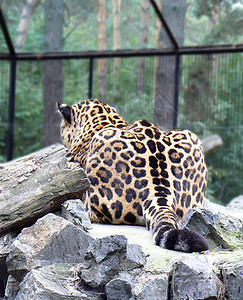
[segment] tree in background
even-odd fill
[[[63,95],[63,85],[62,64],[62,60],[46,60],[44,63],[44,76],[43,80],[44,92],[44,109],[43,132],[43,146],[47,146],[56,142],[60,141],[60,118],[57,112],[56,106],[58,101],[62,101]],[[63,0],[46,0],[45,5],[45,27],[44,44],[45,52],[57,52],[63,49],[63,35],[64,13],[64,9]]]
[[[213,111],[208,108],[213,106],[214,99],[213,92],[211,85],[212,76],[214,59],[213,55],[204,55],[200,57],[195,56],[191,64],[188,68],[188,74],[187,72],[188,79],[186,87],[184,89],[184,100],[183,113],[185,117],[185,121],[184,126],[188,128],[192,127],[194,122],[202,122],[206,119],[213,118]]]
[[[114,50],[118,50],[121,49],[121,45],[120,28],[120,14],[121,0],[113,0],[113,38]],[[115,58],[114,60],[114,64],[115,72],[118,68],[120,63],[120,59],[119,58]]]
[[[97,0],[97,10],[98,30],[98,50],[106,50],[106,0]],[[98,59],[98,96],[100,99],[104,99],[106,95],[106,59]]]
[[[176,59],[174,55],[164,55],[156,59],[155,81],[154,94],[155,107],[154,116],[154,123],[158,126],[167,130],[173,129],[174,115],[176,108],[174,104],[175,88],[175,83]],[[179,46],[183,46],[185,16],[187,8],[186,0],[161,0],[160,4],[160,8],[162,8],[162,12]],[[158,20],[157,39],[156,48],[165,48],[169,49],[173,47],[165,30]]]
[[[140,42],[140,49],[146,48],[148,36],[149,14],[150,4],[149,0],[143,0],[141,6],[141,20],[140,27],[141,31]],[[137,80],[137,97],[141,96],[143,94],[144,90],[144,86],[145,68],[146,58],[144,57],[139,57],[138,60]]]
[[[218,44],[231,44],[242,43],[242,30],[243,22],[242,15],[243,11],[242,6],[242,1],[234,0],[198,0],[190,3],[193,7],[193,13],[196,18],[199,19],[203,17],[208,17],[208,26],[204,33],[204,38],[201,37],[200,43],[209,45]]]
[[[27,0],[25,5],[24,5],[22,9],[20,22],[19,25],[17,32],[17,36],[15,44],[15,49],[18,53],[19,52],[23,51],[29,26],[30,21],[33,14],[36,8],[39,4],[41,0]]]

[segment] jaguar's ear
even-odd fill
[[[72,107],[65,104],[62,104],[58,102],[58,108],[62,115],[65,120],[70,124],[71,124],[71,114],[73,109],[72,108]]]

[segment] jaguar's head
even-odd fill
[[[88,100],[84,100],[78,103],[71,106],[64,104],[58,103],[58,109],[62,115],[61,132],[61,137],[65,146],[69,149],[72,149],[74,144],[80,143],[92,138],[95,133],[105,127],[113,126],[116,127],[122,127],[127,126],[127,122],[124,121],[117,112],[116,109],[98,100],[94,99],[90,99]]]

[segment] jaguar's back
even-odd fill
[[[186,130],[172,131],[166,134],[150,122],[142,120],[129,125],[119,115],[114,109],[96,100],[87,100],[72,106],[60,105],[59,108],[63,116],[61,133],[64,143],[71,151],[75,160],[79,161],[86,171],[91,183],[88,193],[88,199],[91,210],[94,214],[93,219],[97,222],[117,224],[133,224],[146,225],[148,229],[152,231],[154,240],[156,244],[166,248],[188,252],[207,250],[207,244],[203,237],[193,232],[180,229],[181,222],[190,208],[203,205],[204,195],[207,183],[207,171],[200,141],[196,135]]]

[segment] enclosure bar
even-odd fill
[[[154,0],[149,0],[151,5],[152,5],[155,12],[160,21],[166,32],[175,50],[178,50],[179,48],[179,46],[175,38],[168,25],[163,16],[163,15],[160,10],[157,4]]]
[[[0,6],[0,25],[2,29],[2,31],[4,35],[5,40],[8,47],[9,53],[10,51],[11,56],[15,56],[15,51],[11,38],[9,34],[8,29],[6,25],[6,23]]]
[[[88,59],[91,57],[95,58],[124,57],[144,56],[175,55],[178,51],[178,54],[182,55],[203,54],[213,54],[228,53],[243,52],[243,45],[225,45],[227,46],[207,47],[182,47],[176,51],[172,49],[168,50],[162,49],[152,49],[130,50],[119,50],[89,51],[79,52],[45,53],[16,53],[15,59],[20,60],[35,60],[58,59],[67,59],[84,58]],[[0,59],[7,60],[11,60],[12,56],[8,54],[0,54]]]
[[[239,44],[237,45],[218,45],[210,47],[211,46],[199,47],[183,47],[178,50],[178,53],[182,55],[193,55],[200,54],[198,55],[205,54],[217,54],[230,53],[243,52],[243,44]]]
[[[88,91],[88,98],[92,98],[93,84],[93,57],[90,57],[89,64],[89,76]]]
[[[174,106],[173,123],[173,127],[174,129],[177,128],[178,110],[179,97],[180,81],[180,68],[181,58],[180,54],[177,53],[175,57],[175,75],[174,92]]]
[[[10,65],[10,75],[9,94],[9,99],[8,118],[8,124],[7,143],[7,153],[6,157],[8,161],[12,160],[13,156],[14,132],[14,122],[15,102],[15,98],[16,78],[16,69],[17,63],[15,59],[12,59]]]

